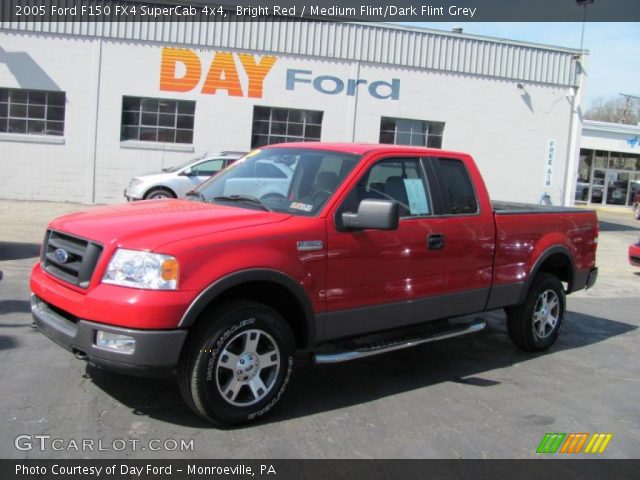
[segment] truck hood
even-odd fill
[[[58,217],[49,224],[50,228],[69,233],[106,245],[114,245],[133,249],[154,250],[161,246],[171,242],[208,234],[278,222],[291,217],[289,214],[270,212],[239,207],[171,199],[166,200],[154,200],[100,207]]]

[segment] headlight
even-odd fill
[[[143,289],[166,290],[176,290],[178,282],[179,268],[177,260],[172,256],[141,251],[122,249],[118,249],[111,259],[103,278],[104,283]]]
[[[137,178],[133,178],[130,182],[129,186],[132,187],[134,187],[143,183],[143,182],[141,179]]]

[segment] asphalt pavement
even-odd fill
[[[535,458],[537,446],[547,432],[613,433],[605,453],[577,457],[639,458],[640,430],[640,270],[626,263],[627,247],[640,236],[640,225],[629,212],[599,212],[601,233],[598,255],[600,277],[595,288],[568,296],[568,315],[558,343],[546,353],[526,354],[513,347],[507,336],[502,312],[484,315],[490,327],[478,334],[338,365],[310,366],[298,369],[288,392],[272,415],[258,423],[228,430],[215,429],[195,416],[183,403],[174,379],[140,379],[90,368],[31,327],[28,278],[49,218],[87,206],[33,202],[0,201],[0,359],[1,365],[0,458],[494,458]],[[93,440],[95,449],[78,452],[72,445]]]

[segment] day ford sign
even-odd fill
[[[372,97],[379,99],[387,99],[398,100],[400,91],[400,79],[393,79],[389,82],[380,80],[369,83],[364,79],[351,79],[343,80],[338,77],[329,75],[322,75],[314,76],[314,71],[306,70],[288,69],[286,76],[286,90],[295,90],[298,84],[311,84],[316,91],[321,93],[330,95],[345,94],[348,96],[354,96],[360,85],[366,86],[369,93]]]
[[[265,78],[270,75],[279,58],[273,56],[226,52],[214,52],[210,63],[204,64],[200,56],[196,51],[189,49],[163,48],[161,52],[160,83],[160,91],[189,92],[199,89],[200,93],[213,95],[223,91],[229,96],[256,98],[263,98]],[[310,89],[321,94],[355,96],[359,90],[368,92],[371,97],[382,100],[400,100],[400,79],[380,80],[370,80],[358,78],[341,78],[337,76],[319,73],[304,69],[287,69],[284,84],[286,90]],[[242,83],[241,78],[247,79]]]

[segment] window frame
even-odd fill
[[[39,138],[54,142],[57,140],[64,141],[67,115],[67,98],[66,91],[0,87],[0,93],[6,93],[6,99],[0,95],[0,103],[6,106],[6,114],[1,117],[6,123],[6,130],[0,130],[0,135],[7,136],[15,136],[26,141]],[[12,121],[17,121],[24,122],[25,132],[9,131],[9,127]],[[29,124],[32,122],[41,122],[43,130],[39,132],[29,132]],[[25,112],[25,116],[16,116],[11,114],[12,107],[24,107]],[[48,118],[53,109],[57,110],[61,110],[61,119],[54,118],[50,119]],[[30,116],[30,111],[33,108],[43,109],[43,116]],[[44,95],[43,103],[35,101],[32,104],[31,95],[40,94]],[[46,133],[49,131],[54,131],[48,128],[49,124],[61,126],[59,133]],[[18,101],[13,98],[17,92],[26,95],[24,101]],[[52,95],[61,96],[61,102],[56,102],[51,99]]]
[[[423,162],[427,162],[434,171],[436,180],[438,187],[437,187],[442,209],[442,213],[437,216],[446,217],[480,216],[482,212],[481,202],[479,200],[477,189],[468,168],[466,164],[462,159],[457,157],[440,156],[438,157],[427,157],[423,158]],[[442,187],[446,184],[440,162],[441,160],[456,161],[461,164],[472,189],[476,205],[476,212],[456,213],[452,212],[452,207],[449,200]]]
[[[281,143],[322,141],[322,130],[324,119],[324,111],[284,107],[261,105],[254,105],[253,108],[251,137],[250,144],[252,149],[262,148],[268,146]],[[260,109],[269,109],[268,119],[256,118],[256,113]],[[301,135],[288,133],[291,125],[301,126],[302,131]],[[284,133],[272,133],[273,125],[276,124],[284,126]],[[318,136],[307,136],[307,127],[319,129]],[[302,122],[296,122],[290,121],[291,111],[302,117]],[[320,117],[319,123],[313,123],[307,120],[308,116],[319,115]],[[267,133],[260,133],[255,129],[258,124],[266,125]],[[267,141],[265,145],[253,141],[257,137],[264,137]],[[286,120],[274,118],[274,114],[282,114],[286,110]],[[272,137],[276,137],[280,140],[276,142],[271,142]]]
[[[446,122],[430,120],[414,119],[382,116],[380,117],[379,138],[379,142],[382,144],[395,145],[404,145],[428,148],[433,148],[442,149],[442,147],[444,136],[444,130],[446,126]],[[420,122],[424,128],[423,129],[422,133],[414,133],[412,127],[408,132],[398,131],[398,121],[413,122]],[[398,133],[404,134],[403,133],[409,134],[411,140],[415,136],[420,135],[424,135],[424,143],[416,145],[412,143],[398,143]],[[384,133],[393,133],[393,143],[384,142],[382,138]],[[394,130],[383,129],[383,125],[387,121],[393,121],[394,125]],[[442,133],[440,134],[429,133],[431,129],[437,125],[442,127]],[[438,139],[438,146],[429,146],[429,139]]]
[[[361,181],[370,174],[371,170],[381,163],[385,161],[397,159],[408,160],[415,160],[417,164],[418,172],[425,188],[428,204],[430,210],[428,214],[399,216],[399,221],[427,219],[434,218],[442,216],[443,208],[441,201],[439,187],[438,185],[439,181],[434,170],[429,163],[425,163],[425,158],[421,155],[398,155],[397,154],[379,157],[361,173],[360,173],[355,181],[338,202],[334,215],[334,223],[337,230],[342,231],[342,213],[350,211],[344,207],[353,190],[357,188]]]
[[[124,145],[140,143],[146,145],[168,145],[179,148],[193,146],[195,134],[196,101],[162,97],[148,97],[129,95],[122,95],[120,125],[120,143]],[[179,117],[190,117],[192,121],[192,128],[178,128]],[[141,132],[143,128],[155,130],[155,140],[141,138]],[[173,134],[173,141],[163,140],[159,140],[160,130],[170,130]],[[162,101],[169,102],[174,102],[175,104],[172,112],[161,112]],[[160,120],[162,115],[166,116],[173,115],[173,126],[162,125]],[[144,100],[151,102],[157,102],[157,108],[155,112],[148,110],[144,110]],[[178,141],[178,134],[182,132],[190,132],[191,137],[189,142]],[[137,118],[137,123],[125,123],[125,114],[135,115]],[[138,103],[137,109],[133,109],[126,108],[126,100],[132,100]],[[143,123],[143,118],[146,114],[147,117],[155,115],[155,125],[148,123]],[[127,128],[134,128],[137,133],[135,138],[126,136],[125,132]],[[189,106],[188,111],[192,109],[193,113],[181,113],[181,107]]]

